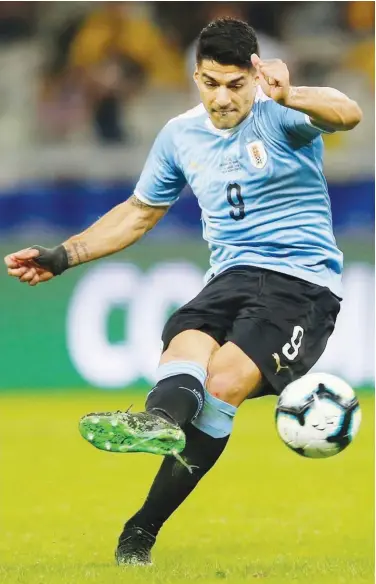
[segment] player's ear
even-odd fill
[[[196,63],[195,69],[193,75],[193,79],[196,85],[198,85],[199,73],[198,69],[198,65]]]

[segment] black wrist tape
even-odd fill
[[[64,246],[60,245],[53,248],[45,248],[41,246],[35,245],[30,248],[35,249],[39,251],[39,256],[33,259],[34,262],[39,265],[43,268],[51,272],[55,275],[60,275],[69,267],[68,262],[68,258],[66,250]]]

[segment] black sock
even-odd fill
[[[182,427],[192,421],[200,412],[204,403],[204,389],[200,381],[195,377],[188,374],[179,374],[160,380],[148,395],[146,402],[146,411],[163,417]]]
[[[186,430],[187,443],[182,455],[189,465],[195,465],[199,468],[193,468],[192,474],[179,462],[172,457],[165,458],[155,478],[146,500],[142,508],[125,524],[125,528],[139,526],[156,537],[163,524],[181,504],[194,489],[200,480],[213,466],[223,451],[230,437],[220,438],[213,438],[190,424]]]

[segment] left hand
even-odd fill
[[[290,90],[289,72],[285,63],[279,59],[261,60],[256,54],[252,54],[251,61],[257,72],[258,76],[258,80],[261,88],[266,95],[278,103],[283,105],[287,102]]]
[[[34,286],[41,282],[45,282],[54,277],[54,274],[47,269],[38,264],[38,257],[41,252],[34,248],[28,248],[13,253],[6,256],[4,260],[8,270],[8,275],[18,278],[20,282],[24,283],[27,282],[30,286]]]

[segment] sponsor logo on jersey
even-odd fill
[[[248,153],[252,164],[256,168],[261,169],[265,167],[267,160],[267,154],[264,145],[262,141],[256,141],[249,143],[246,147]]]

